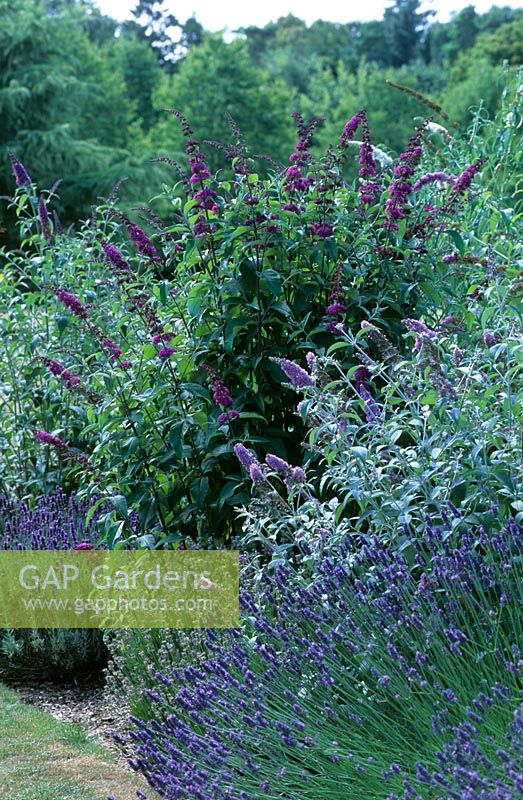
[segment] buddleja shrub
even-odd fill
[[[29,243],[39,240],[40,256],[25,264],[15,257],[13,272],[24,273],[23,289],[41,292],[33,307],[45,332],[23,373],[60,389],[62,400],[52,424],[36,426],[36,439],[58,455],[61,479],[74,484],[82,471],[98,495],[113,497],[113,511],[105,520],[111,540],[129,534],[129,513],[138,513],[145,544],[154,544],[156,533],[166,545],[187,535],[225,538],[233,532],[233,507],[247,500],[247,486],[231,448],[243,439],[292,462],[301,457],[303,426],[294,414],[293,394],[281,385],[281,358],[303,360],[305,351],[324,352],[342,331],[356,326],[370,314],[394,342],[400,342],[402,318],[416,315],[419,303],[428,304],[417,289],[440,246],[441,230],[461,213],[471,182],[483,163],[477,160],[459,176],[422,171],[424,126],[416,131],[394,165],[381,166],[369,139],[364,111],[347,122],[337,146],[319,160],[309,151],[318,119],[306,125],[298,115],[298,141],[289,166],[264,179],[252,171],[254,163],[233,123],[237,143],[227,147],[235,174],[229,181],[210,174],[203,152],[184,118],[177,112],[186,136],[189,173],[165,196],[174,211],[164,223],[149,209],[144,210],[155,231],[153,239],[111,205],[102,207],[88,230],[71,241],[50,218],[46,197],[36,198],[35,188],[22,165],[14,159],[14,170],[19,188],[16,202]],[[347,148],[360,128],[359,178],[348,186],[341,175]],[[47,422],[54,414],[44,389],[43,405]],[[14,306],[26,303],[22,293]]]

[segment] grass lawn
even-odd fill
[[[145,789],[142,781],[116,762],[114,755],[88,737],[82,726],[58,721],[45,712],[22,703],[13,692],[0,685],[0,800],[106,800],[110,794],[121,800],[136,800],[136,788]]]

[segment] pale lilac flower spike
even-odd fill
[[[425,324],[417,320],[407,318],[402,320],[404,325],[406,326],[408,330],[416,333],[422,335],[432,338],[436,337],[436,332],[427,327]]]
[[[301,467],[294,467],[292,471],[292,479],[294,482],[299,484],[306,483],[307,479],[306,480],[306,475],[304,471]]]
[[[264,474],[263,469],[259,463],[255,462],[250,466],[249,473],[254,485],[261,485],[267,482]]]
[[[249,471],[251,466],[258,463],[255,457],[251,451],[246,448],[243,444],[239,443],[234,446],[234,451],[236,456],[244,468]]]
[[[298,365],[288,359],[278,358],[271,358],[271,360],[278,364],[289,380],[292,385],[298,388],[301,388],[314,385],[315,381],[311,375]]]
[[[312,371],[316,364],[317,358],[316,354],[311,351],[306,354],[306,358],[307,364],[310,370]]]
[[[290,465],[287,462],[273,454],[268,454],[265,459],[266,464],[274,471],[280,474],[286,475],[290,473],[291,469]]]

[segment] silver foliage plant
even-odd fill
[[[263,463],[248,449],[242,460],[259,494],[242,512],[244,527],[239,546],[256,549],[276,565],[291,559],[306,573],[328,550],[352,533],[355,548],[370,534],[403,550],[422,535],[427,519],[448,529],[479,524],[489,528],[497,517],[523,515],[523,465],[521,453],[521,426],[523,413],[521,312],[518,286],[497,274],[485,295],[465,298],[459,312],[428,321],[405,319],[405,346],[401,354],[372,322],[364,322],[359,331],[339,330],[339,340],[324,357],[308,357],[310,381],[296,381],[286,372],[292,386],[304,396],[296,410],[309,425],[307,444],[309,457],[302,470],[308,480],[290,485],[283,468],[271,469],[271,455]],[[336,352],[347,348],[362,361],[344,374],[337,361]]]

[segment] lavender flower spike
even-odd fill
[[[301,467],[295,467],[292,469],[292,473],[291,477],[293,482],[299,484],[304,484],[307,480],[306,475],[304,471]]]
[[[278,364],[289,380],[291,384],[297,388],[303,388],[309,386],[313,386],[315,382],[314,378],[302,368],[290,360],[281,358],[271,358],[271,360]]]
[[[448,175],[442,171],[438,172],[426,173],[416,180],[412,187],[412,191],[416,191],[426,185],[434,183],[448,183],[454,185],[457,179],[455,175]]]
[[[367,422],[372,423],[381,417],[381,411],[380,407],[368,390],[364,384],[360,384],[358,391],[358,393],[364,403],[365,417],[366,415]]]

